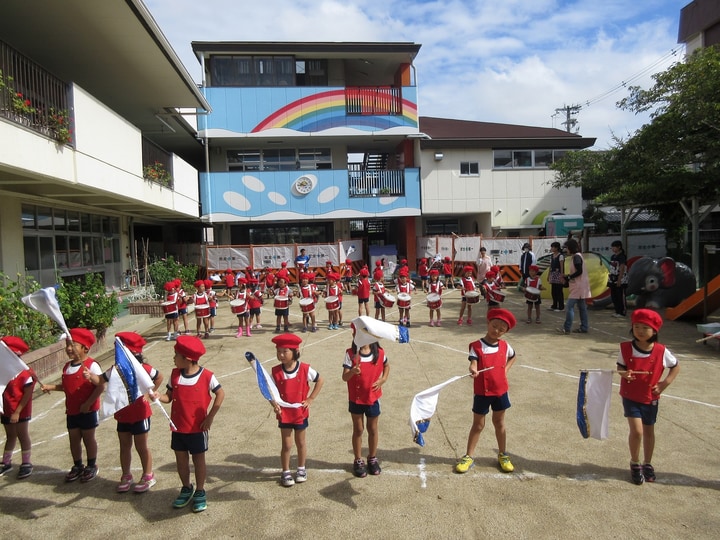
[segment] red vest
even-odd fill
[[[375,301],[381,301],[381,298],[384,296],[385,292],[385,287],[383,283],[378,281],[374,283],[373,282],[372,290],[373,288],[373,293]]]
[[[87,401],[96,388],[91,382],[83,377],[83,371],[82,366],[76,373],[69,375],[65,373],[71,363],[67,362],[63,368],[62,381],[62,386],[66,396],[66,415],[76,415],[81,413],[80,409],[81,405]],[[81,365],[89,370],[95,361],[88,356]],[[99,396],[92,405],[88,412],[94,412],[99,410],[100,406]]]
[[[249,294],[248,304],[250,308],[253,309],[261,307],[263,302],[262,297],[262,293],[259,289]]]
[[[483,353],[481,340],[477,340],[470,344],[470,349],[475,352],[477,359],[477,369],[480,370],[489,367],[494,366],[494,368],[479,374],[474,380],[474,394],[485,396],[500,396],[508,392],[509,386],[505,370],[507,359],[508,346],[506,341],[500,340],[498,343],[498,348],[497,352],[491,354]]]
[[[333,286],[328,286],[326,290],[326,295],[329,296],[335,296],[340,300],[338,301],[342,302],[342,289],[337,284]]]
[[[652,389],[660,380],[664,369],[663,362],[665,347],[659,343],[655,343],[650,354],[645,358],[633,356],[634,351],[631,340],[620,344],[621,354],[627,370],[638,371],[649,371],[649,374],[635,374],[635,380],[631,381],[622,378],[620,385],[620,395],[624,398],[640,403],[647,404],[659,399],[659,395],[652,394]]]
[[[441,281],[434,282],[430,281],[428,286],[429,292],[429,293],[442,294],[443,285]]]
[[[196,380],[193,385],[179,385],[181,370],[175,367],[171,373],[170,380],[172,391],[172,399],[171,418],[179,433],[199,433],[203,431],[201,425],[207,416],[208,408],[211,402],[209,387],[213,373],[204,368],[195,376]]]
[[[29,369],[22,371],[11,380],[9,381],[5,390],[2,395],[3,403],[3,416],[9,417],[14,413],[18,406],[25,391],[27,379],[32,376],[32,371]],[[22,419],[31,418],[32,414],[32,397],[22,410],[20,414]],[[35,380],[33,379],[30,385],[34,391]]]
[[[358,282],[357,291],[357,295],[359,299],[369,298],[370,294],[370,289],[371,285],[369,280],[366,278],[361,278]]]
[[[120,423],[134,423],[139,422],[151,417],[152,413],[150,404],[143,395],[132,403],[116,412],[114,415],[115,420]],[[147,364],[141,364],[145,370],[150,376],[153,368]]]
[[[289,403],[300,403],[306,399],[309,392],[308,373],[310,365],[300,362],[297,371],[295,378],[286,379],[283,370],[282,365],[277,365],[272,368],[272,375],[282,399]],[[309,415],[309,409],[305,407],[293,408],[281,407],[281,412],[278,420],[283,423],[294,424],[302,424]]]
[[[383,375],[385,355],[383,349],[379,349],[377,363],[367,362],[360,363],[361,371],[360,375],[355,375],[347,381],[349,400],[354,403],[362,405],[371,405],[382,396],[382,389],[373,390],[372,385]],[[351,357],[353,356],[352,349],[347,349],[346,354]]]

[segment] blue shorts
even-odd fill
[[[171,320],[178,319],[179,315],[178,312],[173,313],[167,314],[165,316],[166,319]]]
[[[507,392],[500,396],[492,396],[474,395],[472,411],[474,414],[485,415],[489,412],[491,406],[493,411],[502,411],[507,409],[511,406],[508,394]]]
[[[360,304],[364,303],[368,303],[369,301],[369,297],[365,298],[358,298],[358,303]]]
[[[187,308],[179,308],[178,311],[179,315],[187,315]]]
[[[293,429],[299,431],[299,430],[303,430],[307,428],[309,424],[307,417],[301,424],[295,424],[278,422],[278,427],[282,429]]]
[[[420,276],[422,282],[423,281],[428,281],[429,276]]]
[[[348,409],[351,414],[355,414],[364,415],[369,418],[377,417],[381,414],[380,405],[380,401],[378,400],[371,405],[358,404],[351,401],[349,401],[349,409]]]
[[[648,404],[640,403],[626,398],[622,398],[625,417],[642,418],[642,425],[654,425],[656,422],[659,405],[658,400],[654,400]]]
[[[117,427],[117,433],[125,433],[129,432],[133,435],[138,435],[148,433],[150,429],[150,418],[148,418],[138,422],[132,423],[126,423],[118,422]]]
[[[259,316],[261,312],[261,308],[259,307],[255,308],[250,308],[249,311],[249,315],[251,316],[255,315]]]
[[[217,308],[215,307],[210,307],[210,315],[211,317],[215,317],[216,316],[216,312]]]
[[[281,309],[275,309],[275,315],[278,316],[285,316],[285,317],[289,316],[289,308],[285,308]]]
[[[348,283],[348,284],[352,282],[352,277],[344,277],[343,280],[344,283]]]
[[[0,423],[3,425],[8,425],[11,423],[10,420],[10,416],[1,415],[0,418]],[[31,418],[31,417],[27,416],[29,417],[19,418],[17,423],[29,422]]]
[[[192,455],[206,452],[208,449],[209,436],[207,431],[202,432],[192,433],[187,433],[171,432],[171,449],[175,451],[187,452]]]
[[[99,424],[97,411],[93,411],[95,412],[81,413],[74,415],[68,415],[66,419],[66,426],[68,430],[75,429],[86,430],[95,429]]]
[[[444,277],[447,279],[449,279],[453,277],[453,275],[451,274],[444,274]]]
[[[384,309],[385,307],[383,303],[379,301],[375,301],[374,305],[375,309]]]

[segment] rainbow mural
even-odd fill
[[[352,127],[365,130],[382,130],[405,126],[418,127],[417,105],[403,98],[402,102],[402,115],[346,115],[346,97],[344,88],[315,94],[292,102],[269,115],[252,129],[252,133],[278,128],[283,128],[303,132],[316,132],[338,127]]]

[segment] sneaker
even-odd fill
[[[165,341],[171,341],[172,339],[172,334],[167,334],[166,339],[165,337]]]
[[[464,455],[456,465],[454,470],[458,473],[463,473],[467,472],[470,468],[474,466],[474,460],[468,455]]]
[[[556,329],[557,333],[558,333],[562,335],[566,335],[570,333],[569,331],[561,327]]]
[[[303,332],[301,333],[307,333],[307,326],[304,326],[301,331]]]
[[[498,453],[498,462],[503,472],[514,472],[514,467],[510,460],[509,456],[503,453]]]
[[[19,469],[17,477],[19,479],[24,479],[28,477],[32,474],[33,470],[33,465],[30,463],[22,463]]]
[[[96,477],[99,470],[96,465],[91,466],[89,465],[84,468],[84,469],[80,477],[80,481],[84,483],[88,482],[92,480]]]
[[[178,496],[172,504],[173,508],[183,508],[188,505],[193,497],[194,493],[194,489],[192,484],[188,487],[183,486]]]
[[[209,332],[205,332],[204,335],[204,339],[209,339],[210,335],[209,336]]]
[[[67,482],[71,482],[75,481],[80,478],[84,471],[84,467],[82,466],[73,466],[67,474],[66,473],[65,480]]]
[[[458,325],[462,325],[463,324],[463,320],[462,319],[458,319],[457,323]]]
[[[582,328],[578,328],[574,330],[573,329],[573,333],[588,333],[588,330],[580,329]]]
[[[630,469],[632,482],[637,485],[642,485],[645,479],[643,472],[643,467],[639,464],[631,464]]]
[[[145,474],[141,477],[141,481],[135,485],[133,489],[135,493],[144,493],[148,491],[156,484],[156,480],[153,472],[149,475]]]
[[[372,475],[379,475],[381,472],[381,468],[378,461],[377,457],[368,457],[367,468],[368,466],[368,472]]]
[[[275,333],[278,333],[279,335],[280,331],[280,326],[276,326],[275,331]]]
[[[354,460],[353,467],[353,473],[356,477],[363,478],[367,476],[367,468],[365,462],[361,458]]]
[[[116,492],[120,493],[124,493],[129,491],[133,482],[133,477],[130,473],[126,475],[122,475],[119,483],[116,487]]]
[[[286,332],[286,333],[290,331],[289,326],[284,326],[284,332]]]
[[[469,317],[466,322],[468,326],[469,325],[472,325],[472,321]]]
[[[295,483],[290,472],[286,471],[282,473],[281,480],[280,482],[283,487],[292,487]]]
[[[311,332],[315,333],[316,331],[317,333],[318,328],[317,326],[313,326],[311,330]]]
[[[436,326],[435,325],[435,322],[432,320],[429,321],[429,326],[432,327]]]
[[[192,501],[192,510],[195,514],[203,511],[207,509],[207,499],[205,490],[198,490],[193,494]]]
[[[438,319],[436,322],[436,326],[439,327],[441,326],[441,319]]]
[[[536,319],[536,324],[541,324],[541,320],[540,319]]]
[[[532,319],[528,318],[526,321],[526,324],[530,324],[532,323]]]
[[[212,333],[215,331],[215,328],[213,327],[209,329],[209,332]]]
[[[302,468],[304,469],[298,469],[296,473],[295,482],[298,483],[303,483],[307,481],[307,474],[306,469]]]
[[[0,476],[2,476],[6,473],[12,470],[12,464],[10,463],[2,463],[2,465],[0,465]]]
[[[257,324],[256,327],[256,329],[261,329],[264,327],[260,324]]]
[[[656,478],[656,477],[653,466],[650,464],[644,464],[642,467],[642,472],[644,477],[646,481],[650,483],[655,482]]]

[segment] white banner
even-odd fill
[[[495,265],[519,265],[522,245],[527,242],[527,238],[492,238],[490,239],[483,239],[483,244],[486,248],[488,254]]]
[[[480,236],[464,236],[454,238],[455,257],[455,261],[475,263],[478,259],[481,240]]]
[[[253,259],[257,268],[262,268],[266,267],[273,268],[280,268],[282,262],[286,262],[288,267],[293,267],[295,255],[295,247],[292,245],[272,245],[268,246],[253,246]]]
[[[627,232],[627,244],[625,247],[625,251],[628,258],[636,256],[647,256],[656,258],[660,258],[665,256],[667,252],[665,234],[661,232],[641,233],[633,233],[631,230]],[[599,253],[608,259],[612,256],[612,252],[610,248],[611,243],[616,240],[621,240],[620,235],[608,235],[604,236],[594,236],[589,238],[589,247],[591,252]]]
[[[299,244],[297,247],[298,254],[301,248],[306,250],[306,255],[310,258],[308,267],[324,267],[326,262],[327,261],[331,261],[334,266],[338,266],[340,263],[338,256],[338,247],[334,244],[319,244],[305,245]]]
[[[354,262],[363,260],[363,244],[361,239],[354,239],[352,240],[347,240],[339,242],[339,255],[340,261],[345,262],[345,260],[349,259]]]
[[[446,257],[454,258],[453,247],[453,242],[451,237],[437,237],[437,245],[438,253],[443,259]]]
[[[552,243],[557,241],[561,246],[568,240],[564,237],[539,237],[533,239],[531,243],[531,248],[534,253],[539,260],[541,257],[551,255],[551,251],[550,246]]]
[[[250,260],[250,251],[248,248],[226,247],[207,247],[207,264],[208,270],[224,271],[229,268],[235,270],[244,269],[251,265]]]
[[[437,238],[433,236],[434,237],[418,237],[416,240],[416,253],[418,259],[422,258],[426,258],[430,259],[434,257],[438,252],[437,245]]]

